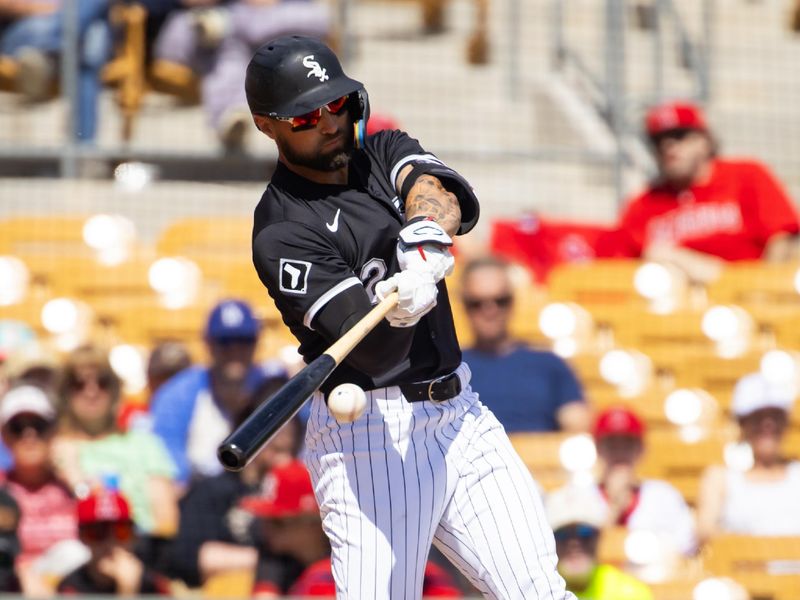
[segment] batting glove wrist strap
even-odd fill
[[[450,246],[454,243],[451,238],[443,228],[435,221],[428,217],[414,217],[401,229],[398,235],[401,244],[408,246],[416,246],[426,244],[436,244],[444,246]]]
[[[386,318],[392,327],[410,327],[416,325],[422,317],[435,307],[437,302],[436,296],[438,291],[432,273],[428,271],[419,272],[419,271],[410,270],[400,272],[377,284],[376,289],[376,295],[382,301],[387,295],[396,290],[399,297],[397,306],[387,314]]]
[[[451,238],[437,222],[421,217],[413,220],[400,231],[396,252],[398,263],[402,271],[410,270],[431,272],[436,283],[451,273],[454,267],[454,259],[448,248],[452,243]]]

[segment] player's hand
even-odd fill
[[[398,304],[387,314],[386,318],[393,327],[410,327],[416,325],[422,317],[436,306],[437,287],[433,275],[430,271],[405,270],[398,273],[385,280],[378,282],[376,289],[376,293],[379,299],[383,300],[387,295],[396,290],[399,297]]]
[[[401,229],[396,250],[399,267],[403,270],[430,271],[436,283],[453,272],[454,265],[454,258],[449,249],[452,244],[452,239],[439,224],[431,220],[414,220]]]

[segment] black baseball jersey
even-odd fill
[[[355,150],[350,162],[347,185],[319,184],[299,176],[279,162],[271,181],[255,211],[253,238],[253,258],[256,269],[287,325],[300,343],[300,352],[308,363],[323,353],[333,340],[327,340],[314,329],[315,319],[323,307],[340,294],[366,293],[374,304],[376,283],[399,271],[395,252],[398,234],[404,223],[403,206],[395,187],[397,175],[406,164],[430,163],[445,187],[458,196],[462,213],[461,234],[469,231],[477,221],[479,210],[474,196],[464,180],[406,134],[399,131],[383,131],[367,138],[364,148]],[[344,382],[356,383],[364,389],[428,380],[451,372],[459,365],[461,358],[445,283],[438,283],[437,306],[416,324],[410,351],[405,359],[381,377],[372,378],[343,362],[322,387],[325,392]]]

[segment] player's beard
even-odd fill
[[[342,135],[343,145],[326,152],[317,151],[309,152],[300,152],[291,147],[284,139],[277,138],[276,142],[282,155],[286,161],[294,165],[309,168],[319,171],[330,172],[339,170],[347,167],[354,147],[354,142],[351,136]]]

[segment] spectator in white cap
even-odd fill
[[[586,486],[570,485],[547,494],[545,505],[548,521],[554,532],[558,561],[558,570],[567,583],[567,588],[575,594],[579,600],[652,600],[653,596],[648,586],[611,565],[599,564],[597,552],[602,528],[608,519],[607,509]]]
[[[0,402],[0,433],[12,457],[13,465],[5,474],[5,487],[19,505],[21,515],[17,532],[21,550],[17,559],[17,569],[24,594],[39,595],[53,592],[46,579],[40,576],[35,562],[57,548],[77,543],[77,519],[75,513],[75,501],[67,485],[58,478],[51,462],[52,442],[55,431],[56,413],[53,404],[42,389],[29,385],[23,385],[9,389]]]
[[[698,527],[701,538],[705,541],[721,532],[762,536],[783,536],[800,535],[800,462],[786,459],[781,449],[782,440],[788,426],[789,414],[794,403],[796,391],[792,386],[774,384],[758,372],[741,378],[734,389],[731,410],[738,421],[742,439],[752,449],[752,464],[743,468],[739,466],[710,466],[703,477],[698,502]]]

